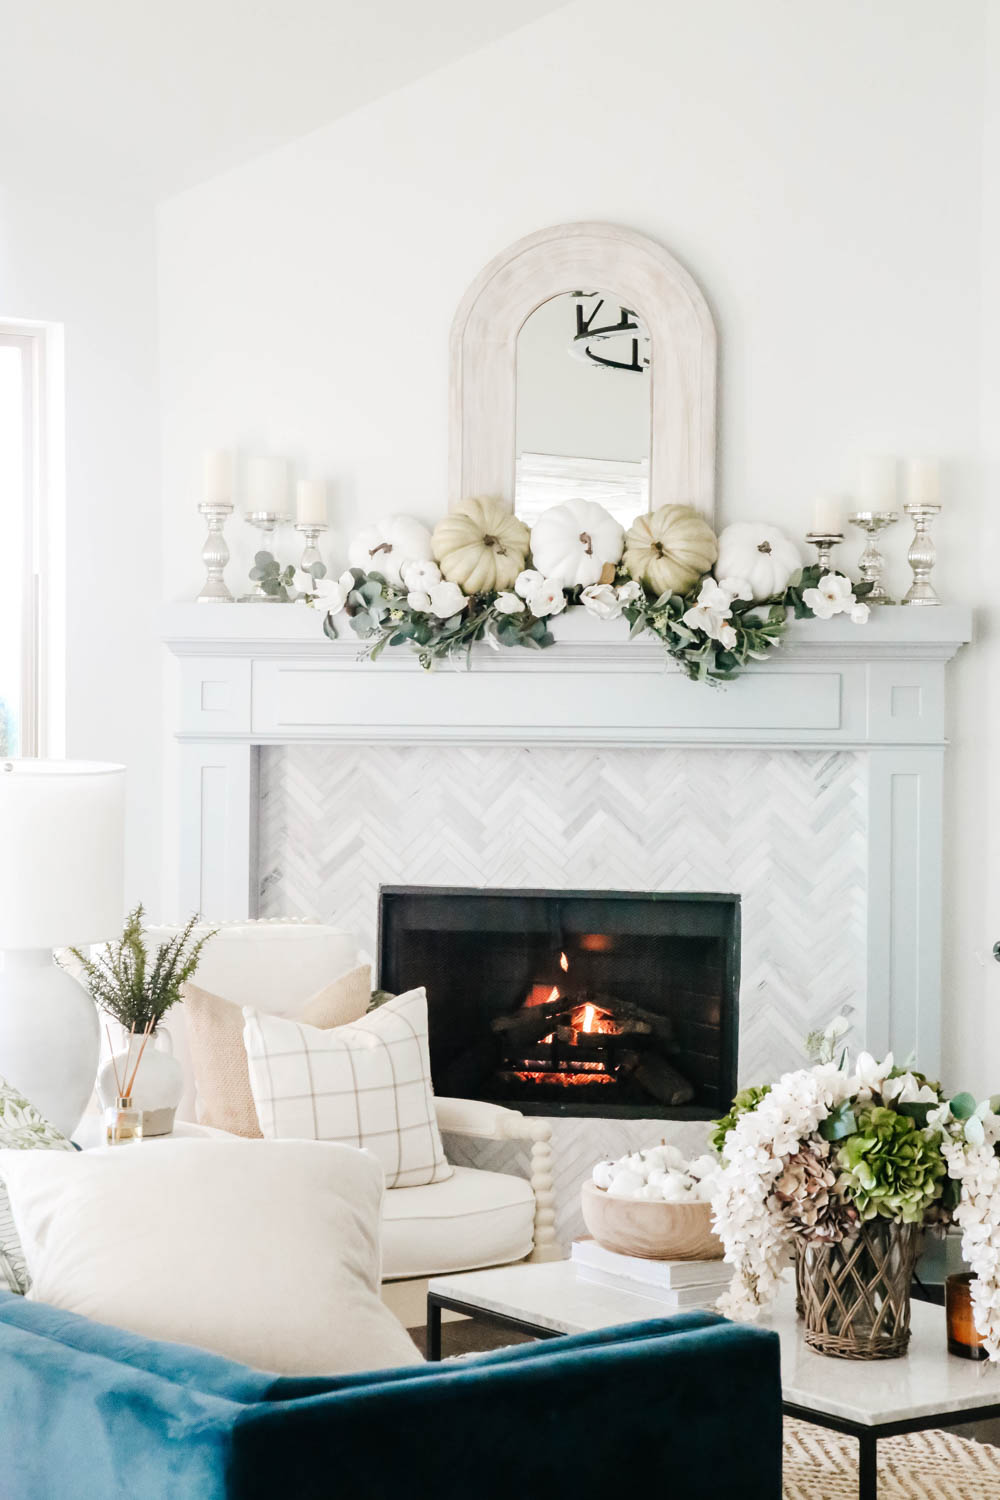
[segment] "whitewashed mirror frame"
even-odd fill
[[[650,470],[651,508],[667,503],[690,503],[714,523],[716,430],[716,332],[707,301],[693,278],[661,245],[643,235],[608,223],[582,222],[554,226],[521,239],[491,261],[470,286],[455,315],[450,342],[450,415],[449,502],[453,508],[461,499],[477,495],[497,496],[513,509],[515,482],[516,366],[517,336],[526,318],[546,300],[580,286],[609,287],[644,320],[650,334],[653,371]]]

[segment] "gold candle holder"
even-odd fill
[[[971,1287],[973,1272],[951,1274],[946,1278],[945,1293],[947,1336],[948,1353],[964,1358],[980,1361],[987,1359],[988,1355],[982,1338],[975,1325],[971,1300]]]

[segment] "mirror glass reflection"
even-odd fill
[[[516,366],[516,512],[529,526],[547,508],[573,497],[597,500],[626,526],[640,513],[649,510],[649,468],[651,421],[651,355],[649,335],[639,314],[611,292],[577,290],[563,293],[541,304],[525,321],[518,336]]]

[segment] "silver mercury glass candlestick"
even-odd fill
[[[306,543],[299,564],[299,570],[306,572],[317,562],[322,563],[322,558],[317,543],[319,536],[328,529],[327,523],[306,523],[298,522],[294,528],[305,537]]]
[[[805,540],[816,548],[819,566],[825,574],[836,571],[832,555],[834,547],[844,540],[844,533],[818,533],[812,531],[806,534]]]
[[[894,602],[883,587],[882,578],[884,559],[878,547],[879,533],[899,520],[897,511],[877,511],[859,510],[849,516],[849,521],[865,532],[867,538],[865,547],[859,559],[858,565],[862,580],[872,585],[864,601],[869,604],[890,604]]]
[[[942,506],[936,503],[908,503],[903,506],[904,512],[912,518],[914,525],[914,536],[908,551],[907,558],[914,576],[914,581],[902,601],[902,605],[919,606],[936,606],[941,602],[929,580],[936,558],[936,548],[930,533],[930,526]]]
[[[207,521],[208,531],[201,555],[206,571],[206,578],[201,591],[197,597],[197,603],[234,602],[233,597],[224,579],[224,569],[230,558],[230,551],[224,536],[224,524],[233,509],[232,502],[202,501],[198,507],[199,512]]]
[[[262,534],[262,542],[259,550],[265,550],[274,555],[273,538],[275,530],[280,526],[287,524],[290,518],[287,514],[272,511],[256,510],[243,513],[247,523],[258,528]],[[269,603],[281,603],[280,598],[276,595],[268,595],[258,580],[254,590],[240,597],[240,602]]]

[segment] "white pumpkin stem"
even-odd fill
[[[767,555],[771,554],[772,550],[771,544],[765,540],[760,543],[757,548],[758,552]]]
[[[585,551],[588,556],[593,554],[593,548],[592,539],[589,533],[582,531],[579,535],[579,539],[584,545]]]
[[[379,552],[384,552],[388,554],[392,552],[393,548],[392,544],[387,542],[383,542],[378,545],[369,551],[369,557],[374,558]]]

